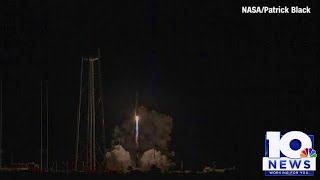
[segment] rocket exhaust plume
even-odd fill
[[[167,157],[167,156],[161,154],[161,151],[158,151],[154,149],[150,149],[150,150],[144,152],[140,160],[141,166],[144,170],[150,170],[151,167],[155,166],[159,168],[163,172],[167,171],[170,167],[172,164],[172,163]]]
[[[136,131],[135,134],[136,132],[135,137],[136,144],[138,147],[139,143],[138,141],[139,133],[139,116],[137,115],[136,114],[135,119],[136,124],[135,131]]]
[[[113,170],[123,171],[125,172],[131,165],[131,158],[129,152],[124,149],[121,145],[116,145],[111,151],[107,152],[106,156],[107,166],[108,169]]]
[[[165,114],[157,112],[153,110],[149,110],[142,106],[137,107],[135,115],[132,121],[132,116],[126,120],[120,125],[115,127],[113,134],[113,138],[111,143],[111,147],[118,145],[121,141],[121,146],[130,153],[130,158],[138,157],[138,164],[144,163],[144,166],[141,168],[147,167],[148,163],[158,165],[164,169],[175,165],[171,159],[175,157],[174,152],[169,149],[169,144],[171,141],[171,133],[173,125],[173,119],[169,116]],[[154,162],[158,163],[152,163],[145,161],[154,153],[150,153],[151,152],[155,152],[156,157]],[[142,158],[144,153],[148,151],[149,152]],[[140,119],[142,121],[139,123]],[[153,149],[153,151],[149,151]]]
[[[135,121],[136,125],[135,130],[135,140],[137,148],[137,151],[139,146],[138,140],[139,134],[139,117],[137,111],[138,113],[138,94],[136,91],[136,95],[135,110]]]

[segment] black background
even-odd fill
[[[40,80],[49,80],[50,161],[73,161],[76,118],[76,111],[78,100],[81,56],[94,53],[99,46],[103,57],[102,68],[108,147],[110,146],[111,134],[115,125],[121,124],[131,111],[136,91],[139,92],[141,105],[169,115],[174,119],[171,148],[176,154],[175,160],[178,166],[182,160],[186,169],[200,169],[216,160],[218,167],[229,167],[235,165],[246,175],[263,175],[261,161],[264,154],[264,133],[269,130],[278,130],[284,132],[298,130],[315,135],[315,150],[319,146],[318,124],[320,117],[319,11],[319,2],[310,0],[288,1],[265,0],[253,1],[198,1],[190,2],[154,1],[101,1],[97,2],[85,1],[70,1],[58,2],[45,0],[20,2],[13,0],[1,1],[0,12],[1,31],[0,38],[0,76],[3,81],[4,127],[4,158],[9,163],[12,153],[14,162],[39,161],[40,107]],[[302,5],[311,7],[312,14],[241,14],[241,6],[266,5],[272,6],[285,5]]]

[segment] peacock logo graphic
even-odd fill
[[[316,158],[317,157],[316,150],[315,150],[312,148],[305,148],[305,149],[301,151],[300,157],[303,158]]]

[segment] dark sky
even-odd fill
[[[264,135],[266,130],[278,130],[285,132],[292,130],[301,130],[319,137],[316,125],[320,117],[319,15],[319,2],[310,0],[298,1],[258,1],[264,5],[299,4],[312,6],[312,15],[275,15],[241,14],[241,6],[258,4],[254,1],[244,1],[233,3],[225,1],[193,2],[150,1],[102,1],[94,3],[90,1],[73,1],[60,3],[53,1],[34,1],[21,3],[17,1],[3,1],[0,7],[1,30],[0,39],[0,67],[4,88],[4,141],[5,159],[9,161],[11,152],[15,161],[39,161],[40,80],[49,80],[50,156],[50,161],[72,161],[75,143],[76,113],[79,91],[80,57],[94,52],[96,48],[101,47],[102,61],[103,88],[107,131],[107,143],[109,147],[112,131],[115,125],[121,124],[131,111],[135,92],[139,91],[141,105],[172,116],[174,120],[171,148],[176,152],[176,162],[184,161],[185,168],[200,168],[216,160],[218,166],[230,166],[234,164],[257,173],[261,172],[261,160],[264,153]]]

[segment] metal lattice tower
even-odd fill
[[[79,102],[78,110],[77,127],[76,145],[75,158],[75,170],[90,171],[101,171],[105,170],[105,153],[106,155],[105,136],[104,111],[103,105],[101,69],[101,59],[100,52],[98,49],[98,56],[91,56],[83,57],[81,63],[80,87]]]

